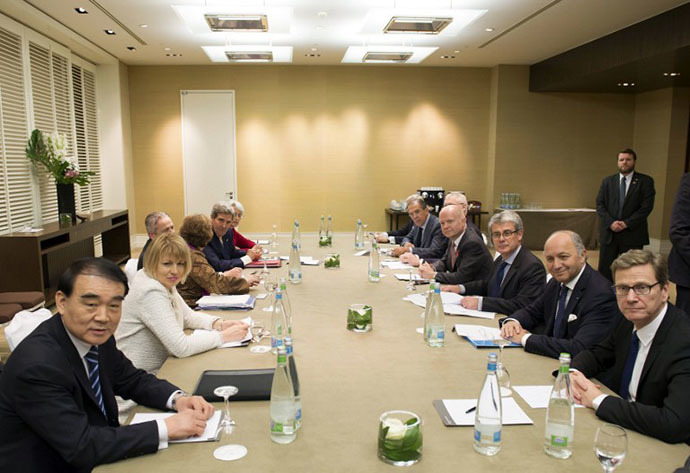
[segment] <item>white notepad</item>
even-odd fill
[[[169,440],[169,443],[188,443],[214,441],[218,440],[219,429],[218,428],[222,415],[222,411],[215,411],[213,415],[208,420],[204,432],[199,436],[189,437],[185,439]],[[151,421],[155,421],[159,419],[165,419],[176,414],[171,412],[167,412],[165,413],[139,413],[135,414],[130,424],[136,424]]]
[[[475,421],[475,411],[468,412],[466,411],[477,405],[477,399],[451,399],[449,400],[442,400],[443,406],[452,420],[452,425],[465,426],[473,426]],[[509,425],[533,424],[533,422],[520,407],[512,397],[504,397],[502,400],[502,425]]]

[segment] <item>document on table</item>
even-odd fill
[[[217,310],[236,309],[242,310],[253,309],[255,302],[255,297],[249,294],[241,295],[227,295],[211,294],[213,295],[204,296],[197,300],[197,309]]]
[[[460,337],[464,337],[473,345],[478,348],[499,347],[494,340],[501,339],[500,329],[493,327],[464,324],[455,324],[453,329]],[[505,346],[506,348],[515,347],[521,347],[521,344],[511,342],[510,344]]]
[[[434,400],[433,403],[445,426],[474,426],[476,410],[467,411],[477,406],[477,399],[451,399],[447,400]],[[534,423],[520,407],[512,397],[502,398],[502,425],[522,425]]]
[[[356,252],[355,251],[354,256],[365,256],[369,255],[370,251],[371,250],[362,250],[360,251]]]
[[[240,340],[227,342],[222,344],[217,348],[228,348],[239,347],[248,345],[252,337],[251,334],[251,330],[248,328],[247,332],[244,338]],[[251,327],[253,321],[251,317],[247,317],[240,320],[245,323]],[[193,333],[200,332],[209,332],[208,330],[200,329],[195,329]]]
[[[300,263],[303,265],[318,266],[320,262],[321,261],[310,256],[300,256]],[[280,259],[285,261],[289,261],[289,256],[281,256]]]
[[[395,270],[412,269],[414,267],[410,265],[399,261],[382,261],[381,265],[389,269]]]
[[[493,320],[495,316],[495,313],[463,308],[461,305],[448,304],[444,304],[444,313],[451,315],[464,315],[466,316],[480,318]]]
[[[546,408],[547,409],[553,385],[530,385],[526,386],[513,386],[513,388],[525,401],[532,408]],[[575,403],[575,408],[580,408],[585,407],[580,404]]]
[[[459,305],[461,300],[462,300],[462,296],[458,294],[449,292],[440,292],[441,300],[444,305]],[[420,307],[425,307],[426,301],[426,295],[422,293],[418,293],[414,294],[411,294],[403,298],[403,300],[407,300]],[[394,276],[398,277],[398,273]]]
[[[266,239],[259,239],[258,241],[257,239],[257,244],[262,245],[268,245],[270,244],[270,240]]]
[[[220,432],[218,428],[222,415],[222,411],[215,411],[213,415],[207,421],[206,427],[203,433],[199,436],[189,437],[185,439],[169,440],[169,443],[188,443],[214,441],[218,441],[218,435]],[[151,421],[155,421],[159,419],[163,420],[175,414],[176,413],[139,413],[135,414],[129,425]]]
[[[405,281],[409,281],[410,277],[408,273],[395,273],[394,275],[398,280]],[[421,276],[417,274],[413,274],[412,276],[412,280],[418,282],[429,282],[429,280],[427,279],[422,278]]]

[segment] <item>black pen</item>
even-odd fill
[[[468,414],[476,410],[476,406],[474,406],[465,411],[465,414]]]

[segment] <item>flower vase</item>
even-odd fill
[[[58,220],[61,225],[68,225],[76,223],[76,209],[74,188],[74,184],[66,184],[56,183],[58,204]]]

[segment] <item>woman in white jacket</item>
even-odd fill
[[[223,343],[245,338],[249,326],[241,321],[231,321],[191,310],[176,290],[176,286],[186,278],[191,269],[190,251],[186,242],[177,233],[165,233],[154,239],[145,255],[143,269],[137,272],[122,306],[122,317],[115,335],[118,347],[132,362],[137,367],[155,375],[170,354],[180,359],[215,348]],[[133,403],[120,403],[120,415],[126,414]],[[184,329],[205,329],[187,335]]]

